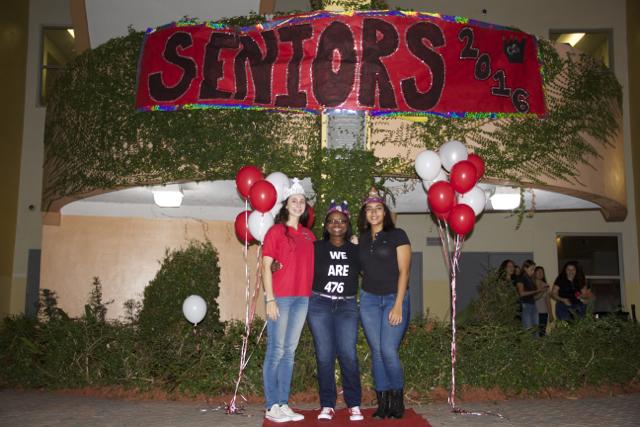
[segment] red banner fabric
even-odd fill
[[[350,14],[315,12],[310,14],[293,16],[247,28],[219,28],[205,23],[177,24],[149,32],[145,38],[139,65],[136,105],[139,110],[171,110],[181,108],[213,108],[228,107],[302,110],[316,112],[326,109],[367,110],[388,113],[432,113],[449,116],[476,114],[545,114],[545,109],[536,40],[533,36],[519,31],[459,18],[422,13],[390,12],[361,12]]]

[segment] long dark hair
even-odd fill
[[[528,259],[524,261],[521,268],[521,276],[527,275],[526,270],[527,269],[532,266],[534,266],[536,265],[534,261],[529,259]]]
[[[515,275],[515,269],[516,265],[514,261],[510,259],[505,259],[500,265],[498,269],[499,276],[505,279],[507,278],[506,275],[506,269],[508,264],[511,263],[514,267],[514,271],[511,276]],[[513,279],[513,277],[509,277],[509,279]]]
[[[371,227],[366,218],[366,209],[367,203],[364,203],[360,209],[358,217],[358,228],[360,233],[370,230]],[[391,212],[385,203],[381,203],[384,209],[383,227],[383,231],[389,231],[395,229],[395,225],[391,217]]]
[[[569,282],[566,272],[567,266],[574,266],[576,270],[576,274],[574,279],[572,283],[573,283],[575,289],[579,290],[586,286],[586,278],[582,268],[577,261],[567,261],[564,265],[560,273],[556,279],[554,283],[557,283],[561,280],[565,282]]]
[[[275,224],[282,224],[286,225],[286,224],[289,219],[289,213],[287,209],[287,206],[289,198],[287,198],[282,202],[282,206],[280,210],[276,215],[274,221]],[[303,213],[299,219],[300,224],[306,227],[309,217],[308,210],[309,206],[306,202],[306,196],[305,199],[305,209]]]
[[[282,208],[280,210],[276,215],[274,222],[276,224],[282,224],[285,229],[284,233],[287,239],[291,239],[289,232],[289,228],[286,224],[289,219],[289,213],[287,207],[289,196],[283,202]],[[308,210],[309,206],[307,202],[305,196],[305,209],[299,220],[299,225],[306,227],[309,217]]]
[[[541,270],[543,274],[542,277],[543,282],[547,283],[546,275],[545,272],[544,267],[540,266],[536,266],[535,270],[534,271],[534,276],[537,271]]]
[[[347,220],[347,228],[346,233],[344,238],[348,242],[353,234],[353,231],[350,219],[348,216],[343,213],[343,215]],[[330,236],[328,231],[326,227],[327,227],[327,223],[329,216],[329,215],[334,212],[329,212],[325,217],[323,223],[323,240],[329,240]]]

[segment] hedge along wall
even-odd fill
[[[374,120],[374,144],[369,150],[329,151],[320,148],[320,121],[317,116],[242,110],[192,110],[138,113],[134,110],[136,67],[143,34],[133,31],[128,36],[115,39],[80,56],[61,73],[48,106],[46,125],[43,206],[46,211],[56,211],[70,200],[101,192],[127,187],[171,182],[232,179],[238,168],[246,164],[255,164],[267,172],[279,170],[290,176],[310,176],[320,199],[316,210],[322,212],[332,198],[345,199],[356,206],[375,176],[395,176],[413,177],[413,155],[417,148],[436,148],[446,140],[455,138],[470,143],[487,162],[486,176],[519,186],[526,182],[541,185],[548,181],[575,182],[579,178],[576,165],[587,165],[597,160],[619,132],[619,112],[621,108],[621,88],[612,72],[589,57],[573,53],[560,55],[550,43],[541,40],[540,53],[549,114],[547,118],[483,118],[451,119],[428,117],[425,121],[400,128],[386,125],[398,119],[391,117]],[[231,19],[230,24],[246,25],[264,19],[256,15]],[[398,148],[395,155],[378,154],[391,145]],[[626,208],[615,204],[618,219],[626,214]]]

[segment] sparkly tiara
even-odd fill
[[[372,186],[370,189],[366,199],[364,200],[364,204],[373,203],[383,203],[384,205],[385,201],[384,198],[381,196],[376,188]]]
[[[298,194],[304,196],[305,196],[305,191],[298,178],[293,178],[292,181],[293,182],[291,186],[284,191],[285,198],[287,198],[293,195],[297,195]]]
[[[327,211],[327,215],[328,215],[333,212],[340,212],[349,217],[348,204],[345,200],[339,205],[336,204],[335,200],[331,200],[331,203]]]

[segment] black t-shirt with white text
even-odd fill
[[[324,294],[335,296],[355,296],[357,291],[358,283],[358,276],[360,268],[357,255],[357,247],[350,242],[346,242],[342,246],[338,247],[333,245],[327,240],[319,240],[314,242],[314,274],[313,291]]]

